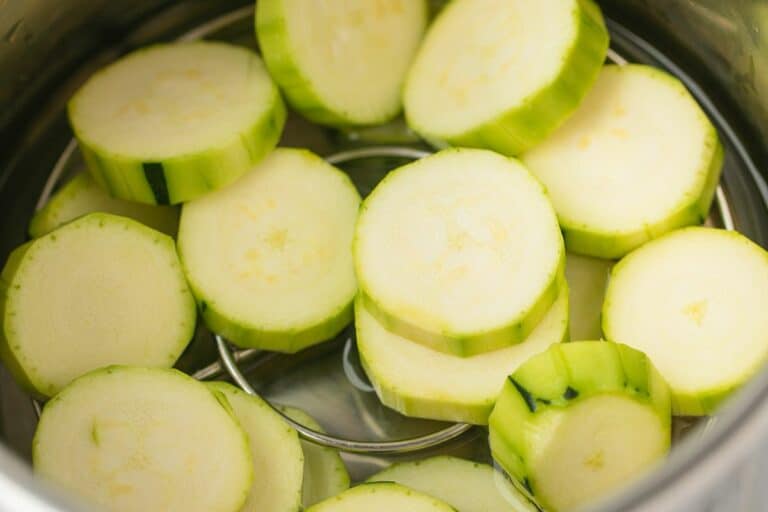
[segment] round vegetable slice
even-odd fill
[[[539,322],[556,298],[564,257],[563,242],[553,209],[542,187],[518,161],[488,151],[473,149],[448,149],[402,167],[388,174],[364,202],[357,226],[354,248],[356,272],[367,309],[389,330],[439,351],[468,356],[504,347],[522,341]]]
[[[175,236],[178,226],[179,213],[178,208],[150,205],[118,199],[111,196],[95,182],[91,176],[85,172],[81,172],[66,183],[54,194],[44,207],[36,212],[30,222],[29,233],[32,238],[37,238],[76,218],[88,213],[101,212],[129,217],[170,236]]]
[[[210,382],[206,384],[210,390],[224,396],[248,439],[253,469],[255,477],[246,501],[238,512],[288,512],[300,510],[301,504],[304,457],[297,433],[267,404],[257,396],[250,395],[228,383],[220,382]]]
[[[367,482],[393,482],[411,488],[442,500],[454,507],[459,512],[538,512],[538,508],[532,505],[528,499],[490,466],[450,456],[437,456],[426,459],[395,464],[369,478]]]
[[[455,145],[486,148],[510,155],[518,154],[538,143],[574,111],[594,81],[603,63],[608,45],[608,36],[599,8],[590,0],[550,0],[534,2],[527,0],[457,0],[450,3],[439,15],[427,34],[406,80],[404,99],[406,117],[412,128],[427,139],[447,142]]]
[[[567,253],[566,257],[565,274],[570,293],[569,303],[570,307],[569,320],[570,340],[600,339],[602,335],[601,324],[601,311],[609,274],[613,262],[606,260],[582,256],[572,253]]]
[[[532,494],[548,510],[571,510],[618,489],[646,471],[668,453],[671,437],[671,417],[670,394],[667,384],[644,354],[627,346],[608,342],[597,341],[558,344],[529,360],[507,379],[489,421],[491,449],[493,456],[519,485]]]
[[[524,162],[547,188],[559,217],[567,248],[571,251],[603,258],[618,258],[647,241],[676,228],[701,223],[707,216],[721,172],[723,153],[715,128],[682,83],[663,71],[644,65],[608,66],[603,69],[594,87],[576,113],[548,139],[523,156]]]
[[[302,440],[301,445],[304,455],[304,473],[302,491],[302,506],[306,508],[350,488],[350,478],[346,467],[338,451]],[[316,431],[325,432],[315,420],[302,410],[290,407],[282,407],[282,411],[292,419]]]
[[[89,169],[95,179],[115,197],[153,204],[173,204],[189,200],[230,183],[247,171],[277,144],[285,119],[285,109],[276,86],[272,82],[260,58],[250,50],[222,43],[206,42],[181,43],[157,45],[131,53],[92,76],[71,99],[68,107],[69,119]]]
[[[281,148],[268,155],[262,163],[233,185],[186,204],[182,210],[178,240],[179,251],[190,284],[198,300],[203,319],[210,328],[240,346],[287,352],[294,352],[332,337],[351,321],[353,300],[356,290],[351,251],[354,228],[360,201],[359,195],[348,176],[308,151]]]
[[[259,0],[256,9],[256,31],[261,50],[270,72],[285,94],[292,107],[314,122],[332,125],[366,125],[382,123],[396,116],[401,108],[401,91],[405,75],[420,42],[427,21],[427,8],[424,0],[357,0],[353,2],[338,0],[319,2],[312,0]]]
[[[307,509],[307,512],[357,512],[363,510],[367,512],[391,512],[395,510],[406,510],[410,512],[456,512],[449,505],[437,499],[397,484],[396,483],[368,483],[356,486],[336,496],[323,501]]]
[[[33,465],[38,474],[104,510],[118,512],[145,510],[182,510],[188,512],[237,512],[244,502],[254,478],[247,439],[229,410],[225,400],[219,400],[202,384],[176,370],[127,367],[108,367],[88,374],[74,381],[44,407],[33,443]]]
[[[367,310],[360,299],[356,300],[355,321],[358,348],[362,364],[382,403],[406,415],[440,420],[480,424],[487,424],[490,412],[506,377],[530,357],[545,350],[551,345],[563,341],[567,337],[568,319],[568,288],[562,283],[558,298],[549,311],[530,335],[522,343],[487,353],[464,357],[438,352],[388,331]]]
[[[131,219],[103,213],[92,213],[73,221],[50,233],[18,248],[12,253],[0,276],[0,317],[3,323],[0,338],[0,356],[19,381],[37,395],[52,396],[72,380],[89,371],[112,364],[172,367],[193,336],[196,318],[195,303],[183,275],[172,239]]]
[[[622,260],[612,270],[603,310],[603,331],[608,339],[620,339],[648,354],[669,382],[673,395],[673,411],[679,415],[699,415],[711,413],[724,398],[759,371],[768,356],[768,317],[764,314],[768,307],[768,253],[739,233],[712,228],[692,227],[673,232],[645,245]]]

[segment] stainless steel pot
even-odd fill
[[[62,111],[67,98],[91,71],[123,52],[149,42],[204,34],[252,45],[249,4],[240,0],[57,0],[0,0],[0,225],[0,258],[3,262],[12,248],[24,241],[26,225],[57,162],[63,172],[78,162],[68,151],[70,136]],[[614,50],[625,57],[666,67],[682,77],[716,122],[725,142],[727,155],[723,186],[736,228],[768,248],[768,189],[764,180],[768,169],[768,10],[768,0],[606,0],[601,4],[610,22]],[[768,374],[765,370],[715,418],[686,435],[663,466],[625,492],[597,506],[599,511],[768,511],[768,490],[761,480],[768,467]],[[433,422],[408,421],[382,408],[359,376],[344,333],[337,342],[298,357],[258,356],[248,362],[245,373],[258,391],[271,399],[304,406],[339,436],[391,438],[420,435],[441,427]],[[28,465],[36,415],[32,404],[0,367],[0,511],[59,511],[84,509],[33,478]],[[289,124],[287,137],[322,154],[354,146],[354,137],[310,127],[295,117]],[[207,377],[221,374],[221,367],[207,364],[215,359],[215,344],[203,330],[180,364]],[[482,430],[474,429],[436,450],[482,460],[488,457]],[[393,456],[348,454],[345,458],[354,476],[361,477],[391,460]],[[364,179],[375,181],[391,162],[381,160],[364,163]]]

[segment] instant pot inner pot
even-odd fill
[[[179,37],[217,39],[255,47],[252,24],[253,6],[226,2],[147,2],[118,14],[115,6],[130,2],[71,2],[72,9],[63,12],[62,27],[87,31],[84,36],[58,35],[53,38],[66,46],[56,60],[57,51],[35,41],[48,36],[34,18],[22,18],[0,44],[0,65],[15,66],[15,72],[30,65],[11,59],[24,51],[40,50],[28,57],[39,66],[40,79],[25,78],[29,83],[22,91],[10,73],[0,80],[0,99],[6,109],[0,131],[4,136],[0,164],[0,258],[4,261],[12,249],[23,242],[29,218],[63,178],[83,167],[63,113],[68,96],[95,69],[134,47]],[[729,66],[744,67],[744,62],[721,57],[743,58],[743,51],[757,52],[768,43],[768,37],[739,24],[741,10],[717,9],[718,2],[638,2],[604,4],[612,39],[612,59],[651,64],[671,71],[685,82],[718,127],[726,151],[721,191],[708,223],[737,229],[764,246],[768,246],[768,216],[765,185],[760,171],[765,158],[761,135],[768,132],[768,122],[764,128],[753,122],[763,112],[757,104],[761,73],[768,60],[752,60],[751,74],[739,80],[730,74]],[[293,356],[249,352],[239,356],[239,366],[255,390],[273,402],[304,408],[334,435],[351,439],[388,440],[423,435],[449,426],[436,422],[405,418],[381,405],[359,366],[350,328],[330,342]],[[31,442],[37,418],[35,405],[0,367],[0,436],[5,446],[25,461],[30,459]],[[353,479],[361,479],[394,461],[442,452],[489,463],[486,432],[476,427],[457,438],[425,452],[398,456],[343,454]],[[291,115],[281,144],[304,146],[324,156],[361,147],[356,135],[310,125]],[[202,326],[178,366],[200,378],[228,378],[219,362],[213,337]],[[737,423],[735,410],[695,428],[694,422],[677,421],[678,446],[689,445],[675,462],[682,469],[712,442],[719,424]],[[342,165],[365,195],[389,169],[409,160],[405,156],[359,158]],[[34,8],[0,0],[0,29],[7,21],[2,18],[16,8],[39,15]],[[630,496],[621,509],[644,502],[653,481]],[[405,138],[397,143],[412,149],[427,149],[419,140]],[[733,2],[747,11],[759,3]],[[731,31],[733,40],[712,40]],[[751,397],[740,398],[756,400],[758,382]]]

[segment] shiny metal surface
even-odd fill
[[[0,260],[23,239],[26,223],[56,161],[67,150],[70,136],[62,115],[65,99],[92,70],[128,49],[152,41],[201,36],[201,31],[242,44],[254,44],[249,21],[235,21],[250,14],[248,2],[199,0],[87,1],[0,0],[0,138]],[[606,0],[602,4],[611,21],[615,49],[632,60],[658,64],[680,74],[714,119],[726,144],[726,169],[718,199],[730,201],[733,215],[715,215],[717,223],[730,223],[764,246],[768,245],[768,212],[764,179],[768,130],[768,29],[767,2],[744,0]],[[760,482],[768,467],[768,374],[763,373],[705,429],[693,429],[662,468],[622,495],[598,507],[602,511],[768,511],[768,494]],[[354,439],[393,439],[418,436],[446,426],[437,422],[405,419],[382,406],[355,366],[354,355],[343,338],[294,357],[248,352],[235,354],[249,385],[272,402],[303,407],[335,436]],[[35,415],[30,402],[0,367],[0,510],[76,510],[31,477],[28,467],[10,454],[9,449],[28,460]],[[314,128],[295,116],[290,118],[283,144],[307,146],[322,155],[359,147],[364,143],[349,134]],[[199,377],[221,378],[221,365],[210,364],[217,348],[202,331],[181,364]],[[475,460],[489,460],[483,429],[473,429],[440,450]],[[396,161],[371,161],[346,168],[365,194]],[[344,454],[354,477],[361,478],[402,456]],[[59,166],[62,177],[80,165],[74,148]]]

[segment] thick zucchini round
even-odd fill
[[[250,395],[228,383],[220,382],[210,382],[206,384],[212,392],[223,395],[231,407],[234,414],[248,439],[253,469],[255,476],[246,502],[238,512],[298,512],[301,508],[304,457],[297,433],[267,404],[259,397]]]
[[[380,124],[394,118],[401,109],[401,91],[405,75],[420,42],[427,20],[427,7],[424,0],[335,0],[320,2],[313,0],[259,0],[256,5],[256,33],[266,65],[293,108],[312,121],[335,126]]]
[[[195,303],[183,275],[172,239],[131,219],[103,213],[91,213],[14,250],[0,275],[0,357],[18,380],[36,395],[52,396],[75,378],[89,371],[112,364],[165,367],[172,367],[193,336],[196,318]]]
[[[707,216],[721,172],[723,153],[715,128],[682,83],[664,71],[644,65],[609,66],[605,67],[582,105],[568,121],[545,141],[521,158],[548,190],[563,229],[566,246],[570,251],[602,258],[618,258],[651,239],[679,227],[701,223]]]
[[[130,54],[94,74],[71,99],[68,107],[69,119],[88,167],[95,180],[115,197],[153,204],[174,204],[187,201],[228,184],[246,172],[277,144],[285,119],[285,109],[279,94],[258,55],[245,48],[214,42],[187,42],[152,46]]]
[[[44,407],[33,443],[33,462],[36,473],[104,511],[125,512],[158,510],[194,512],[239,512],[246,498],[254,477],[247,439],[223,398],[214,396],[204,385],[176,370],[127,367],[107,367],[78,378]]]
[[[469,356],[512,345],[525,339],[543,317],[556,298],[564,263],[564,247],[555,214],[543,188],[518,161],[488,151],[473,149],[448,149],[390,172],[364,202],[356,230],[354,249],[356,272],[366,308],[389,330],[436,350],[463,356]]]
[[[760,370],[768,356],[768,257],[766,251],[739,233],[711,228],[694,227],[676,231],[647,244],[620,261],[612,270],[603,310],[603,330],[607,339],[620,340],[647,353],[668,381],[673,393],[673,411],[679,415],[701,415],[711,413],[727,396]]]
[[[404,95],[405,113],[410,126],[428,140],[444,141],[453,145],[486,148],[510,155],[516,155],[532,147],[562,123],[576,108],[593,83],[603,63],[608,45],[608,36],[599,8],[590,0],[454,0],[441,12],[428,32],[406,80]]]
[[[596,341],[558,344],[530,359],[513,373],[505,383],[489,421],[491,454],[523,489],[532,494],[548,511],[572,510],[627,484],[662,459],[669,449],[671,438],[671,417],[670,394],[667,384],[645,355],[625,345]]]
[[[280,147],[236,183],[183,206],[178,237],[178,247],[185,271],[198,302],[203,319],[212,330],[240,346],[285,352],[294,352],[332,337],[351,321],[353,300],[356,290],[351,251],[353,234],[360,201],[359,195],[348,176],[308,151]]]
[[[358,347],[362,364],[382,403],[406,415],[440,420],[482,424],[486,424],[499,390],[507,376],[530,357],[545,350],[551,345],[566,340],[568,325],[568,288],[562,283],[558,298],[535,329],[522,343],[494,351],[469,357],[464,357],[438,352],[388,331],[367,310],[361,300],[356,301],[355,321]]]

